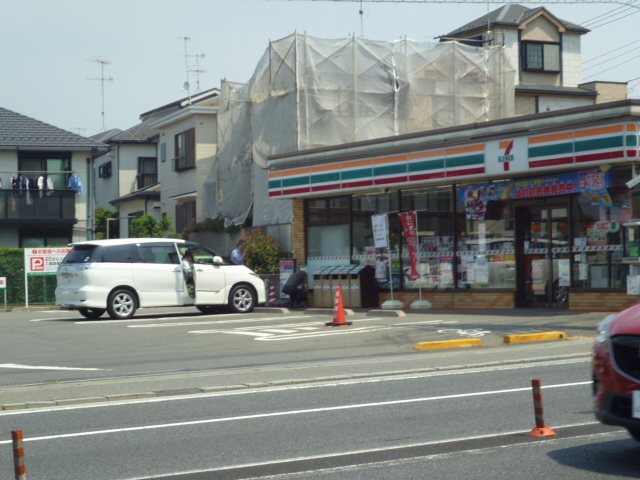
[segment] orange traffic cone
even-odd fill
[[[341,287],[337,285],[336,293],[336,297],[335,301],[333,322],[329,322],[324,325],[328,326],[341,326],[352,325],[352,322],[347,322],[344,307]]]
[[[272,307],[276,306],[276,300],[277,302],[275,287],[275,283],[271,282],[270,284],[269,297],[268,306]]]

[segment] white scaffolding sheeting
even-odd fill
[[[267,156],[271,155],[492,120],[514,116],[515,71],[500,46],[484,48],[473,47],[454,42],[436,43],[411,40],[377,41],[354,37],[342,39],[323,39],[297,34],[270,43],[248,84],[240,84],[223,81],[218,121],[218,149],[217,160],[205,183],[205,214],[212,219],[221,216],[234,223],[243,223],[253,207],[253,225],[289,224],[293,218],[291,200],[271,200],[268,196]]]

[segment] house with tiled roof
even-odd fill
[[[141,114],[141,123],[124,131],[117,130],[110,134],[100,134],[90,137],[110,145],[110,151],[96,160],[96,206],[118,211],[118,225],[109,231],[123,239],[129,236],[129,225],[132,219],[151,213],[158,219],[165,216],[173,218],[175,230],[179,233],[189,224],[205,218],[201,215],[197,220],[197,198],[203,174],[197,168],[212,164],[211,145],[216,143],[217,124],[216,120],[219,89],[215,88],[167,104]]]
[[[108,146],[98,141],[81,136],[7,109],[0,107],[0,226],[0,247],[34,247],[56,245],[65,245],[71,242],[92,239],[94,234],[93,197],[94,185],[92,175],[94,160],[97,156],[108,150]]]
[[[526,115],[627,99],[627,84],[622,82],[592,82],[582,83],[580,38],[591,30],[557,17],[544,7],[529,8],[516,4],[507,4],[460,27],[440,37],[441,41],[455,40],[473,46],[502,45],[517,74],[515,93],[515,115]]]

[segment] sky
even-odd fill
[[[221,79],[244,83],[250,79],[270,40],[276,40],[297,32],[321,38],[342,38],[354,35],[376,40],[394,40],[402,38],[431,41],[502,6],[504,2],[474,3],[470,0],[419,2],[404,1],[238,0],[0,0],[0,100],[0,106],[80,135],[89,136],[114,128],[125,130],[137,124],[141,114],[185,97],[184,84],[188,79],[191,93],[220,86]],[[561,3],[552,0],[538,3],[522,2],[529,8],[543,6],[559,18],[590,28],[591,32],[582,36],[583,81],[629,81],[630,98],[640,98],[640,28],[640,0],[629,0],[638,9],[610,1],[594,2],[590,0]]]

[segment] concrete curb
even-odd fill
[[[563,332],[556,331],[552,332],[544,332],[532,334],[523,334],[509,335],[505,336],[503,341],[508,344],[513,343],[520,343],[538,341],[559,340],[564,339],[568,339],[568,336]]]
[[[421,342],[417,344],[412,348],[415,350],[430,350],[452,348],[467,347],[478,346],[482,346],[482,340],[478,338],[468,338],[470,339],[447,340],[441,341],[437,341]]]

